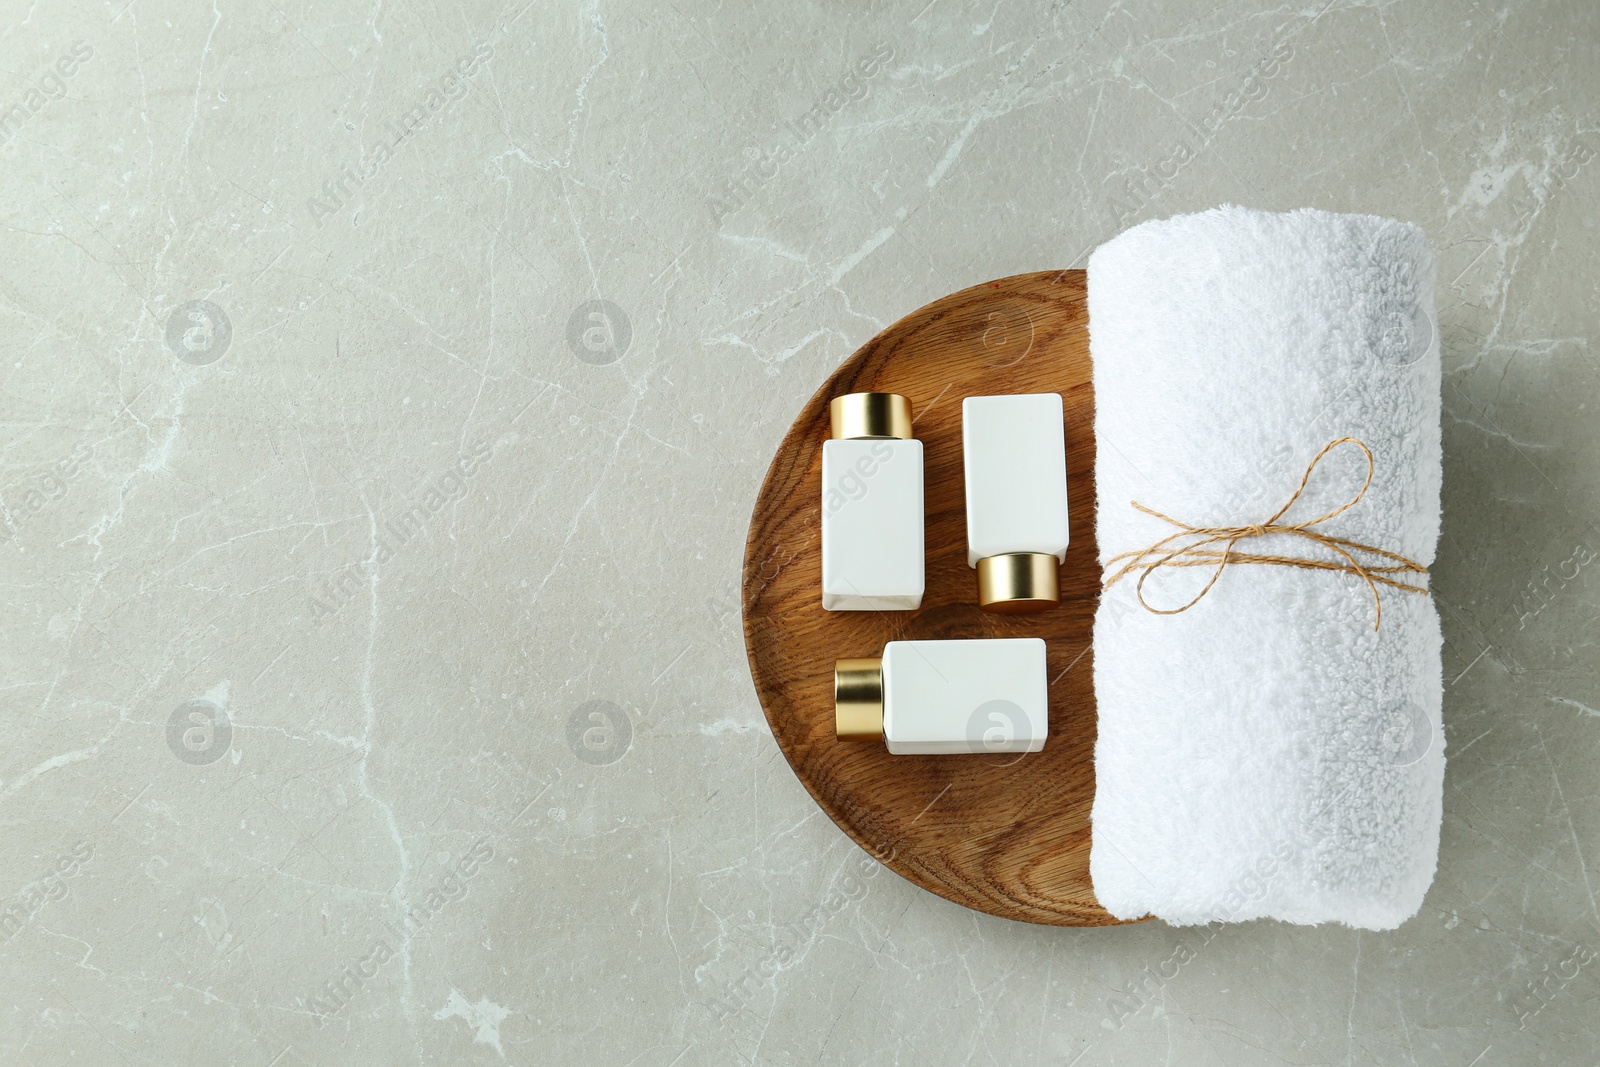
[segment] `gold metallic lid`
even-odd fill
[[[840,741],[878,741],[883,739],[883,684],[881,659],[846,659],[837,661],[835,672],[835,698],[836,738]]]
[[[986,612],[1016,614],[1044,611],[1054,607],[1059,601],[1058,573],[1059,561],[1055,555],[1046,553],[1011,553],[979,559],[977,566],[980,607]]]
[[[830,403],[831,435],[833,439],[884,438],[912,438],[912,420],[909,400],[899,393],[860,392],[836,397]]]

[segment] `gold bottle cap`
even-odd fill
[[[876,392],[859,392],[836,397],[830,403],[831,435],[833,439],[886,438],[908,439],[912,437],[912,420],[909,400],[901,394]]]
[[[992,613],[1020,614],[1048,610],[1059,602],[1059,561],[1055,555],[1046,553],[1011,553],[979,559],[977,566],[980,608]]]
[[[838,741],[880,741],[883,737],[883,684],[881,659],[846,659],[837,661],[834,681],[835,697],[836,737]]]

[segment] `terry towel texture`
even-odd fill
[[[1094,684],[1099,713],[1090,875],[1101,905],[1120,918],[1154,915],[1176,925],[1261,918],[1390,930],[1417,912],[1435,871],[1442,809],[1441,636],[1432,597],[1383,588],[1380,630],[1367,584],[1352,575],[1282,566],[1233,564],[1195,606],[1177,615],[1154,615],[1139,604],[1131,577],[1104,592],[1094,623]],[[1329,441],[1346,435],[1366,442],[1376,459],[1371,487],[1358,504],[1315,529],[1432,564],[1439,532],[1441,467],[1439,350],[1434,315],[1435,261],[1420,228],[1393,220],[1306,210],[1281,214],[1230,207],[1135,226],[1093,252],[1088,265],[1088,305],[1096,407],[1097,534],[1101,561],[1150,546],[1175,528],[1130,506],[1133,500],[1195,527],[1264,523],[1290,498],[1310,462]],[[1344,444],[1324,458],[1285,523],[1329,512],[1359,492],[1367,465],[1358,447]],[[1145,600],[1157,608],[1179,607],[1200,590],[1210,567],[1157,570],[1145,584]],[[1298,537],[1277,535],[1239,544],[1240,551],[1333,559],[1331,552]]]

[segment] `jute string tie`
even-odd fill
[[[1107,589],[1137,571],[1136,595],[1145,610],[1166,616],[1186,611],[1206,596],[1228,566],[1235,564],[1274,565],[1354,574],[1367,584],[1375,607],[1374,631],[1381,625],[1382,605],[1378,586],[1428,595],[1427,586],[1402,581],[1396,575],[1427,574],[1426,567],[1404,556],[1370,545],[1325,534],[1312,528],[1345,512],[1361,501],[1370,487],[1374,472],[1374,457],[1369,447],[1357,438],[1343,437],[1330,441],[1309,463],[1298,487],[1286,503],[1265,522],[1223,527],[1195,527],[1133,501],[1130,506],[1176,527],[1178,531],[1141,550],[1122,553],[1107,560],[1107,568],[1122,564],[1102,586]],[[1336,447],[1352,443],[1364,453],[1368,469],[1362,486],[1348,502],[1322,515],[1295,524],[1279,522],[1300,498],[1320,461]],[[1144,599],[1144,586],[1150,575],[1164,567],[1189,567],[1208,566],[1214,568],[1204,587],[1187,603],[1172,609],[1156,608]],[[1237,542],[1278,534],[1299,537],[1332,551],[1339,558],[1323,559],[1236,551]]]

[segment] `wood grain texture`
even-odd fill
[[[1079,926],[1117,924],[1095,901],[1088,870],[1095,728],[1090,638],[1099,580],[1093,518],[1093,399],[1083,270],[1025,274],[971,287],[929,304],[886,329],[843,363],[807,404],[777,451],[757,501],[746,544],[742,599],[747,652],[759,697],[774,735],[797,776],[828,815],[860,845],[899,874],[934,893],[983,912],[1032,923]],[[1027,755],[891,756],[881,744],[839,743],[833,735],[832,674],[836,659],[878,656],[889,640],[1024,637],[1046,639],[1051,691],[1049,734],[1043,752]],[[825,612],[820,605],[821,446],[828,436],[828,401],[839,394],[871,390],[908,395],[925,452],[927,584],[922,608],[914,612]],[[1065,401],[1071,544],[1061,575],[1062,603],[1050,612],[1019,616],[991,615],[977,609],[976,573],[967,565],[960,403],[968,395],[1058,391]]]

